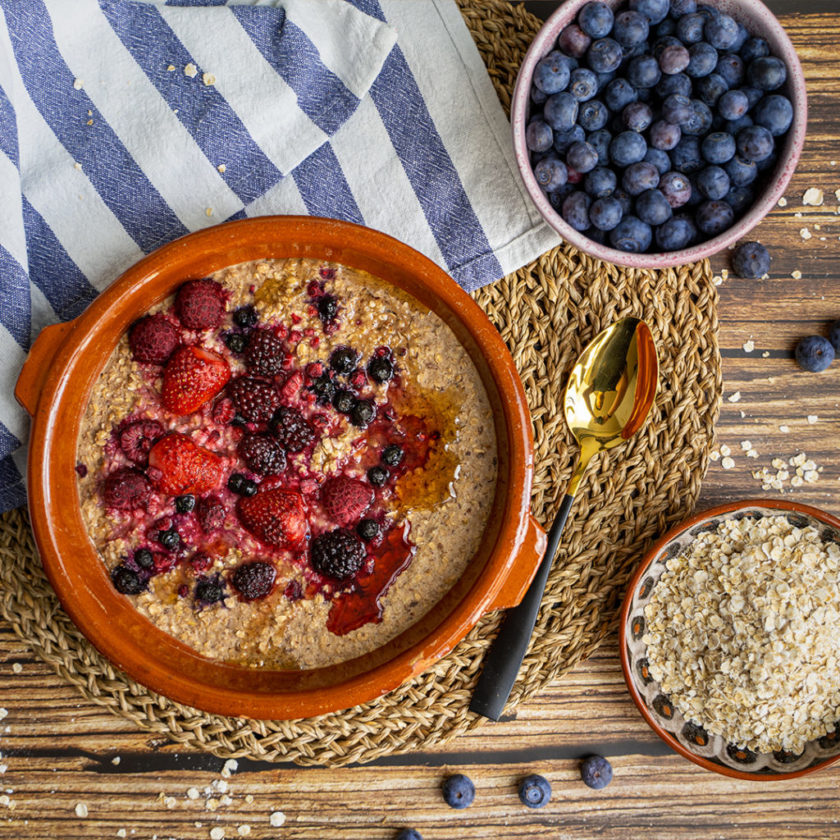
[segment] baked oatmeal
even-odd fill
[[[429,613],[463,573],[479,545],[495,494],[497,455],[492,409],[476,368],[450,328],[416,299],[364,271],[305,259],[243,263],[186,283],[123,334],[92,390],[78,442],[78,483],[84,522],[115,586],[155,625],[208,658],[255,667],[312,668],[335,664],[379,648]]]

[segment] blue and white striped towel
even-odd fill
[[[0,511],[24,503],[26,416],[11,394],[31,341],[45,324],[74,317],[123,270],[165,241],[224,220],[276,213],[311,214],[345,219],[383,230],[429,255],[469,291],[514,270],[557,243],[556,235],[541,222],[518,177],[505,118],[475,46],[453,0],[211,0],[179,0],[166,4],[120,0],[0,0]]]

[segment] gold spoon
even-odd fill
[[[658,363],[655,343],[646,321],[627,316],[604,330],[585,348],[571,372],[564,394],[564,412],[567,423],[580,448],[580,456],[548,536],[546,550],[537,573],[520,605],[509,611],[494,643],[484,660],[483,669],[470,705],[471,711],[497,721],[507,701],[530,641],[548,576],[559,541],[581,479],[592,457],[601,451],[612,448],[633,435],[642,427],[652,405],[658,388]]]

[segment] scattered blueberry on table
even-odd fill
[[[518,791],[520,801],[529,808],[538,809],[547,805],[551,797],[551,786],[547,779],[540,775],[536,774],[531,774],[523,779],[520,783]]]
[[[583,5],[576,20],[561,32],[554,48],[536,64],[531,93],[532,112],[525,136],[536,178],[554,208],[571,227],[596,241],[629,252],[680,250],[725,232],[754,202],[776,162],[783,138],[793,122],[793,106],[782,90],[789,74],[784,61],[770,54],[770,45],[723,12],[692,0],[629,0],[628,7],[615,11],[599,0]]]
[[[460,774],[456,774],[447,778],[444,782],[442,788],[443,797],[446,803],[451,807],[457,809],[463,809],[468,807],[473,803],[475,795],[475,788],[473,783],[467,775]]]
[[[829,332],[829,340],[832,345],[836,355],[840,355],[840,320],[833,322]]]
[[[422,840],[422,836],[417,830],[406,828],[399,831],[394,840]]]
[[[587,757],[583,760],[580,766],[580,771],[581,777],[585,784],[591,788],[596,789],[601,789],[607,786],[611,782],[613,775],[612,767],[610,763],[606,758],[596,755]]]
[[[810,372],[820,372],[829,367],[835,356],[835,349],[832,342],[822,336],[812,335],[799,340],[795,350],[795,358],[801,368]]]
[[[767,249],[758,242],[752,241],[741,244],[733,250],[731,261],[732,269],[738,277],[750,279],[760,278],[769,273],[771,258]]]

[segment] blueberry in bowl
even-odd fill
[[[776,204],[792,175],[804,142],[807,108],[803,75],[796,53],[780,24],[760,0],[721,0],[707,5],[690,0],[568,0],[548,19],[525,55],[514,92],[511,115],[516,158],[527,190],[547,222],[566,240],[588,253],[611,262],[642,268],[667,268],[707,257],[741,240]]]

